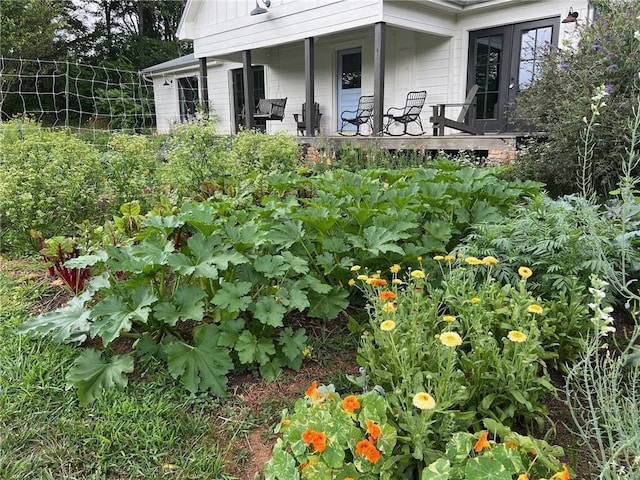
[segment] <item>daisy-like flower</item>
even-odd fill
[[[425,273],[421,270],[415,270],[411,271],[411,277],[415,278],[422,279],[426,277]]]
[[[396,298],[396,294],[392,291],[386,290],[380,292],[378,296],[380,300],[387,301],[392,300]]]
[[[382,306],[382,310],[386,313],[394,313],[396,310],[395,304],[391,302],[387,302]]]
[[[395,264],[390,267],[391,274],[392,273],[398,273],[401,269],[400,265],[396,264]]]
[[[355,279],[351,278],[350,280],[349,278],[348,285],[350,286],[354,286],[355,284]]]
[[[464,253],[460,252],[458,253],[457,254],[457,258],[462,259],[460,258],[464,258]]]
[[[541,314],[543,313],[543,309],[540,305],[534,304],[527,306],[527,311],[530,313],[537,314]]]
[[[440,255],[437,255],[432,258],[436,261],[440,261],[444,260],[444,256]]]
[[[456,257],[454,255],[450,254],[444,257],[444,260],[448,262],[454,261]]]
[[[357,409],[359,409],[361,406],[359,401],[355,395],[349,395],[343,399],[342,406],[345,411],[351,414],[352,413]]]
[[[372,278],[367,281],[367,282],[373,286],[383,286],[387,285],[387,281],[385,279],[377,278]]]
[[[395,278],[393,278],[391,283],[394,285],[399,285],[403,283],[402,280]]]
[[[366,420],[367,428],[367,433],[369,434],[369,438],[372,442],[373,441],[377,440],[381,433],[381,429],[379,425],[378,425],[374,422],[370,420]]]
[[[455,321],[456,319],[456,317],[452,315],[446,315],[441,318],[446,322],[450,323]]]
[[[449,347],[454,347],[458,346],[462,344],[462,339],[458,333],[454,332],[445,332],[440,335],[440,340],[443,345]]]
[[[532,276],[532,272],[530,268],[522,266],[518,270],[519,275],[524,279],[527,279]]]
[[[350,270],[354,272],[360,271],[361,267],[360,265],[355,265],[353,266],[352,266]]]
[[[357,278],[357,280],[366,281],[370,280],[369,279],[368,275],[358,275]]]
[[[513,330],[508,333],[507,338],[511,341],[517,343],[521,343],[527,340],[527,335],[517,330]]]
[[[395,329],[396,325],[395,321],[389,320],[384,320],[380,325],[380,329],[383,331],[391,331]]]
[[[465,258],[465,262],[470,265],[480,265],[483,263],[482,260],[472,256]]]
[[[474,297],[470,299],[471,303],[473,304],[477,304],[481,302],[481,299],[477,297]]]
[[[495,265],[499,263],[498,259],[497,259],[493,256],[487,256],[482,259],[482,263],[486,265]]]
[[[414,406],[421,410],[431,410],[436,407],[436,403],[434,398],[429,394],[425,392],[419,392],[414,395],[412,402]]]
[[[492,448],[488,440],[488,432],[486,431],[482,431],[480,437],[474,446],[474,452],[479,453],[486,448],[492,449],[490,448]]]

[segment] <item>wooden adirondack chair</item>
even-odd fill
[[[483,132],[474,127],[469,125],[467,116],[471,107],[475,105],[475,97],[479,87],[476,83],[469,91],[464,103],[437,104],[433,106],[433,116],[429,119],[433,124],[433,136],[444,135],[444,129],[448,127],[466,133],[477,135],[483,135]],[[462,107],[458,116],[455,120],[446,117],[446,107]]]

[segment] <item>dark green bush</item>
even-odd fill
[[[595,20],[578,24],[580,39],[576,48],[567,46],[552,51],[545,57],[541,77],[519,95],[516,104],[516,117],[522,120],[524,126],[533,124],[538,130],[547,133],[547,141],[530,144],[518,161],[518,169],[522,177],[541,181],[547,184],[549,192],[554,195],[579,192],[580,156],[584,156],[584,128],[590,128],[589,134],[592,138],[586,172],[592,182],[591,188],[604,195],[616,187],[620,174],[621,155],[625,153],[629,119],[632,114],[634,85],[637,78],[640,59],[640,40],[636,33],[640,28],[640,3],[636,0],[596,0],[595,4],[598,14]],[[601,86],[607,93],[605,103],[593,125],[586,127],[593,117],[592,98]]]

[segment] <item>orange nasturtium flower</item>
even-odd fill
[[[326,434],[323,432],[318,432],[311,429],[306,429],[302,434],[302,440],[308,445],[313,445],[314,449],[318,452],[323,452],[326,448]]]
[[[342,405],[343,409],[349,413],[353,413],[355,410],[360,408],[360,403],[355,395],[349,395],[343,399]]]
[[[564,464],[562,465],[563,469],[561,472],[558,472],[551,477],[550,476],[549,480],[570,480],[570,477],[569,472],[567,466]]]
[[[323,395],[322,394],[317,388],[318,383],[315,379],[305,392],[305,397],[307,397],[313,399],[321,399]]]
[[[396,298],[396,294],[392,291],[386,290],[380,292],[378,296],[379,296],[380,300],[387,301],[392,300]]]
[[[487,448],[491,449],[491,446],[488,440],[488,432],[486,431],[481,432],[481,433],[480,437],[474,446],[474,450],[476,453],[480,453],[483,449]]]
[[[381,433],[381,429],[379,425],[378,425],[374,422],[370,420],[366,420],[367,428],[367,432],[369,435],[370,440],[373,441],[377,440]]]
[[[381,456],[380,452],[370,440],[364,439],[356,444],[356,454],[360,454],[364,456],[372,463],[377,463]]]
[[[514,450],[518,448],[518,444],[515,442],[511,441],[507,441],[503,444],[508,448]]]

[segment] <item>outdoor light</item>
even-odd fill
[[[563,21],[562,19],[562,23],[570,23],[577,22],[577,19],[579,15],[578,12],[573,12],[572,8],[571,7],[567,16]]]
[[[169,81],[165,78],[163,85],[164,86],[168,86],[173,83],[173,80]]]
[[[271,4],[271,0],[262,0],[262,4],[264,5],[264,8],[259,6],[258,1],[259,0],[256,0],[256,6],[250,13],[251,16],[267,13],[269,8]]]

